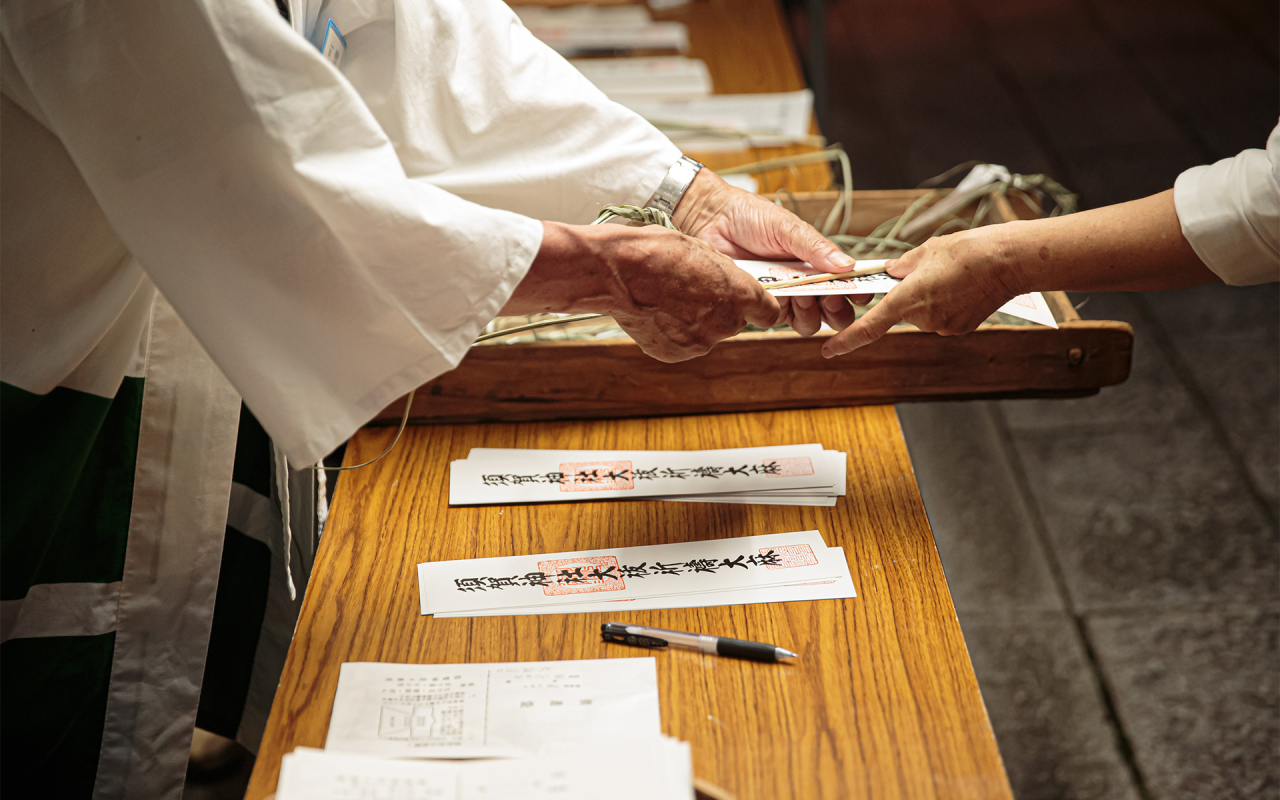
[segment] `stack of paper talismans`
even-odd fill
[[[350,800],[354,798],[429,798],[433,800],[479,800],[483,798],[556,798],[560,800],[596,800],[605,785],[611,798],[646,800],[657,797],[693,799],[693,775],[690,745],[661,734],[655,659],[649,657],[573,661],[438,665],[363,663],[343,663],[324,750],[299,747],[283,758],[275,800]],[[618,765],[625,764],[626,780],[619,780]]]
[[[634,499],[753,504],[833,506],[845,493],[847,454],[823,449],[820,443],[778,446],[696,451],[605,451],[472,448],[467,458],[450,464],[449,504],[456,506]]]
[[[857,596],[842,548],[827,548],[818,530],[679,543],[534,555],[419,563],[420,613],[438,618],[609,612],[848,598]]]

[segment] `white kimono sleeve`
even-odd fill
[[[407,173],[474,202],[543,219],[574,223],[588,223],[606,203],[644,204],[682,153],[666,137],[629,109],[611,101],[570,64],[526,30],[511,9],[499,0],[325,0],[318,8],[318,17],[294,28],[314,31],[317,38],[332,18],[348,42],[341,68],[394,144]]]
[[[1280,280],[1280,125],[1271,131],[1266,150],[1251,149],[1211,165],[1196,167],[1181,173],[1175,184],[1175,205],[1183,235],[1203,262],[1227,284],[1250,285]]]
[[[75,3],[13,0],[0,7],[0,35],[45,119],[66,148],[115,231],[294,464],[314,463],[395,398],[456,365],[484,324],[498,312],[541,246],[541,226],[536,220],[471,203],[406,173],[391,142],[349,83],[264,0],[113,0]]]

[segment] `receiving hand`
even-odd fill
[[[709,243],[722,253],[734,258],[801,260],[827,272],[843,272],[854,268],[855,261],[796,215],[754,194],[732,187],[708,169],[702,169],[690,185],[673,216],[673,221],[683,232]],[[813,335],[824,320],[835,329],[842,329],[854,322],[855,313],[847,297],[830,296],[825,298],[809,297],[778,297],[783,316],[781,320],[803,335]],[[869,295],[851,298],[861,304],[869,302]]]
[[[904,280],[883,297],[880,302],[860,319],[824,343],[823,355],[828,358],[844,354],[875,341],[901,320],[924,330],[948,336],[972,332],[994,312],[1018,294],[1016,260],[1011,258],[1005,237],[1009,228],[1000,224],[932,239],[888,264],[888,275]]]

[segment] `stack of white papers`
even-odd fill
[[[655,660],[651,657],[598,660],[444,665],[351,663],[343,664],[324,751],[300,747],[283,759],[276,800],[353,800],[357,798],[464,800],[555,797],[564,800],[594,800],[606,784],[612,797],[640,800],[656,797],[692,798],[692,765],[689,745],[661,735]],[[626,764],[627,781],[618,781],[618,764]]]
[[[700,60],[676,56],[640,58],[575,59],[571,62],[582,74],[611,99],[620,102],[667,101],[681,101],[704,97],[712,93],[712,81],[706,65]]]
[[[902,281],[883,274],[878,274],[847,280],[829,281],[774,290],[773,294],[780,296],[878,294],[889,292]],[[736,260],[737,266],[750,274],[768,289],[769,284],[824,273],[805,262],[783,262]],[[1039,291],[1016,297],[998,309],[999,312],[1057,329],[1058,325],[1047,302]],[[887,260],[858,260],[856,269],[884,265]]]
[[[608,798],[619,800],[650,800],[654,798],[694,799],[690,745],[664,736],[645,740],[622,740],[612,743],[596,742],[515,759],[450,762],[398,760],[347,754],[301,747],[283,757],[275,800],[540,800],[599,800],[602,787],[607,787]]]
[[[685,152],[709,152],[742,150],[750,147],[781,146],[809,140],[813,101],[812,93],[808,89],[784,93],[716,95],[682,102],[658,102],[637,98],[619,98],[622,103],[652,123]]]
[[[684,24],[673,22],[654,22],[646,7],[638,5],[602,6],[578,6],[559,8],[520,7],[514,9],[524,25],[535,37],[565,56],[622,52],[638,50],[673,50],[684,53],[688,47],[688,33]]]
[[[466,459],[450,463],[450,506],[592,501],[614,499],[644,499],[727,503],[831,506],[846,492],[846,453],[824,450],[820,443],[701,451],[601,451],[473,448]]]
[[[419,563],[420,613],[439,618],[604,612],[815,600],[857,597],[842,548],[827,548],[818,530],[703,541],[546,554]]]

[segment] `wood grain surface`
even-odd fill
[[[458,368],[424,385],[415,396],[411,418],[417,423],[575,419],[882,404],[914,400],[1011,397],[1073,397],[1095,393],[1099,387],[1121,383],[1129,374],[1133,341],[1132,328],[1123,322],[1072,321],[1056,330],[1044,327],[987,325],[963,337],[942,337],[907,327],[895,329],[873,345],[836,359],[823,359],[819,340],[832,332],[809,339],[785,332],[743,334],[722,342],[704,357],[669,365],[646,356],[631,340],[565,341],[474,347]],[[377,424],[398,424],[404,409],[399,400],[376,416]]]
[[[247,796],[257,800],[273,792],[282,755],[299,745],[323,746],[342,661],[438,663],[519,661],[637,656],[635,649],[600,642],[601,614],[436,620],[419,615],[415,565],[422,561],[526,554],[818,529],[830,546],[844,546],[859,597],[849,600],[615,613],[615,619],[775,643],[802,654],[790,665],[755,664],[682,651],[657,653],[663,731],[692,743],[695,774],[747,800],[794,798],[1012,798],[941,567],[895,413],[891,406],[694,417],[410,428],[390,455],[371,467],[343,474]],[[609,449],[695,449],[815,442],[850,453],[848,494],[833,508],[745,506],[648,501],[467,508],[447,507],[447,465],[476,446]],[[354,438],[345,458],[352,464],[375,456],[391,441],[391,429],[365,429]]]
[[[688,28],[690,44],[688,57],[704,60],[709,70],[715,94],[788,92],[806,88],[802,70],[777,0],[698,0],[676,9],[654,13],[655,19],[683,22]],[[761,194],[769,194],[781,189],[792,191],[818,191],[832,186],[832,173],[828,164],[814,164],[788,169],[778,169],[756,175]],[[690,151],[689,155],[715,170],[783,156],[815,151],[821,148],[804,145],[786,147],[766,147],[737,152],[700,153]],[[820,133],[815,121],[810,132]]]

